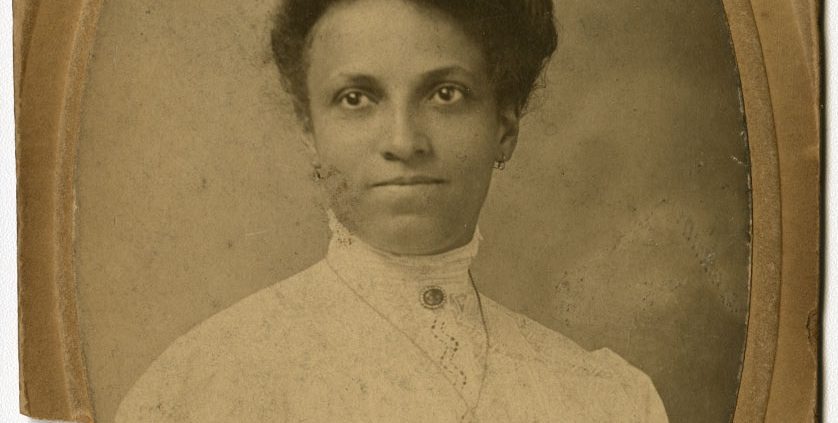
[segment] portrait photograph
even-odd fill
[[[789,3],[769,14],[766,0],[659,1],[503,0],[273,0],[181,2],[78,0],[69,13],[33,0],[16,5],[18,143],[19,169],[21,356],[21,409],[29,415],[84,422],[713,422],[788,421],[790,415],[814,418],[817,386],[817,222],[819,58],[815,2]],[[44,49],[55,41],[43,21],[71,28],[66,55]],[[762,28],[795,27],[786,50]],[[63,76],[42,76],[63,63]],[[771,68],[785,50],[788,61]]]

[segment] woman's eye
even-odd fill
[[[345,94],[340,97],[340,104],[347,108],[354,109],[363,108],[371,103],[370,97],[363,93],[358,91],[352,91]]]
[[[463,90],[457,87],[451,86],[445,86],[440,88],[433,94],[432,99],[434,101],[441,104],[451,104],[460,101],[464,96]]]

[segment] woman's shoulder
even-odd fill
[[[648,375],[608,348],[589,351],[558,331],[553,330],[524,315],[515,312],[483,296],[486,309],[498,333],[499,348],[515,355],[517,360],[529,361],[540,369],[533,373],[545,379],[539,383],[549,385],[551,377],[562,385],[556,391],[573,392],[590,399],[600,397],[604,404],[611,404],[619,415],[633,414],[639,416],[640,421],[667,422],[663,404],[652,381]]]
[[[242,299],[203,321],[171,344],[168,350],[191,349],[196,346],[200,347],[210,345],[214,348],[239,346],[243,342],[263,340],[266,334],[274,334],[283,332],[292,327],[313,326],[317,320],[326,318],[330,307],[335,300],[332,274],[323,262],[318,263],[284,280],[266,287]]]
[[[505,348],[520,354],[525,353],[537,356],[541,359],[551,363],[557,363],[577,370],[595,373],[626,367],[627,363],[609,350],[589,351],[568,337],[557,331],[549,328],[529,317],[511,310],[487,297],[480,296],[489,320],[492,331]]]
[[[220,406],[233,403],[228,397],[237,391],[236,384],[250,385],[271,373],[292,375],[296,357],[303,361],[307,360],[304,352],[316,350],[318,328],[325,326],[334,295],[330,295],[332,280],[327,267],[321,262],[289,278],[256,292],[205,320],[177,339],[150,365],[129,391],[120,405],[116,422],[161,421],[217,421],[197,418],[190,413],[196,409],[189,404],[202,404],[201,410],[214,410],[213,402]],[[254,392],[242,387],[241,392]],[[284,360],[275,360],[280,354]],[[216,414],[224,412],[215,409]]]

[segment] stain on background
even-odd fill
[[[609,347],[652,376],[673,422],[728,422],[734,406],[746,328],[750,252],[748,160],[735,66],[721,1],[623,0],[608,2],[565,0],[557,5],[561,45],[523,123],[518,148],[507,169],[497,174],[479,224],[485,239],[474,268],[478,284],[489,296],[573,338],[587,348]],[[278,79],[268,46],[269,12],[276,6],[274,0],[180,2],[135,0],[104,3],[86,93],[79,151],[77,250],[81,321],[91,389],[99,421],[110,422],[121,398],[164,347],[197,323],[255,291],[290,276],[322,258],[329,237],[316,184],[312,183],[300,131]]]

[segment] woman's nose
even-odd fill
[[[382,156],[387,160],[409,161],[428,156],[432,153],[431,142],[416,112],[408,108],[402,108],[392,114],[391,123],[389,126],[389,130],[382,141],[381,152]]]

